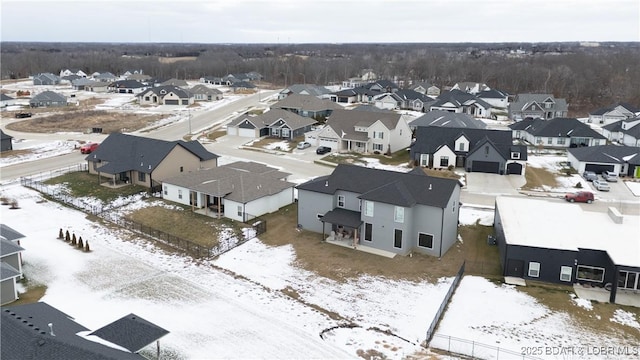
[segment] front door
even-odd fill
[[[509,259],[507,262],[506,274],[504,275],[509,276],[510,276],[522,278],[524,274],[524,261],[520,260]]]

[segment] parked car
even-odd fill
[[[599,180],[594,180],[592,183],[595,189],[596,189],[600,191],[610,191],[610,187],[607,181],[601,180],[597,179]]]
[[[28,118],[32,117],[32,114],[27,112],[19,112],[15,114],[15,118]]]
[[[585,202],[591,204],[594,200],[594,195],[592,192],[586,191],[580,191],[573,193],[569,193],[565,195],[565,200],[573,203],[574,202]]]
[[[321,146],[317,148],[316,153],[317,154],[325,154],[331,152],[331,147]]]
[[[80,147],[80,152],[83,154],[89,154],[96,150],[98,148],[99,144],[97,143],[86,143]]]
[[[306,142],[299,142],[297,145],[297,149],[305,149],[310,147],[311,145],[310,143]]]
[[[593,171],[585,171],[583,174],[583,178],[587,181],[593,181],[598,179],[598,178],[597,174]]]
[[[603,179],[609,182],[617,182],[618,180],[618,174],[614,172],[608,171],[606,171],[602,173],[602,175]]]

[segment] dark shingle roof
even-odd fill
[[[25,250],[25,249],[13,242],[4,238],[0,238],[0,257],[4,257],[13,254],[18,253]]]
[[[357,135],[364,135],[364,139],[365,141],[368,137],[366,133],[358,132],[355,129],[356,125],[367,127],[379,121],[388,129],[395,129],[403,115],[392,112],[382,112],[364,111],[337,109],[333,111],[326,123],[340,136],[344,133],[348,137],[352,138]]]
[[[144,360],[142,356],[111,347],[89,340],[78,334],[89,330],[77,323],[70,316],[43,302],[30,304],[6,307],[0,309],[2,327],[0,353],[1,359],[42,360],[40,359],[55,360],[84,359],[82,360]],[[48,324],[52,324],[53,331],[52,335]]]
[[[43,92],[38,94],[33,97],[30,101],[30,103],[43,102],[51,101],[56,102],[66,102],[67,100],[65,96],[55,92],[51,91],[45,91]]]
[[[457,107],[460,107],[464,105],[469,105],[472,103],[476,103],[486,108],[491,108],[492,106],[483,100],[469,93],[459,90],[455,89],[445,92],[441,93],[437,98],[435,102],[430,106],[435,107],[440,107],[449,102],[450,103]]]
[[[129,314],[89,334],[94,335],[117,345],[121,346],[134,353],[138,352],[143,348],[169,333],[170,332],[134,314]]]
[[[17,277],[21,275],[21,272],[16,269],[10,265],[6,262],[0,262],[0,280],[3,281],[12,278]]]
[[[182,99],[191,97],[191,94],[186,90],[177,86],[171,85],[164,85],[162,86],[158,86],[150,88],[144,91],[137,95],[138,97],[142,97],[151,92],[152,92],[160,97],[164,97],[167,94],[171,92],[178,96],[178,97]]]
[[[0,101],[7,101],[14,100],[14,98],[10,97],[3,93],[1,93],[0,96]]]
[[[12,136],[5,133],[1,130],[0,131],[0,139],[5,140],[9,140],[14,138]]]
[[[432,177],[428,176],[422,172],[410,172],[406,173],[362,167],[361,166],[340,164],[335,169],[331,175],[320,177],[298,186],[298,189],[328,194],[333,194],[339,190],[352,192],[361,194],[360,198],[368,200],[402,206],[412,206],[416,204],[420,204],[442,208],[446,207],[451,195],[458,184],[456,180]]]
[[[0,237],[4,238],[11,241],[21,239],[25,237],[25,235],[24,235],[5,224],[0,224]]]
[[[574,118],[555,118],[547,120],[539,119],[540,118],[532,119],[528,118],[510,125],[508,126],[513,130],[522,130],[534,136],[547,137],[585,137],[597,139],[604,139],[606,138],[585,124]]]
[[[640,164],[640,147],[621,146],[613,145],[603,145],[599,146],[595,146],[572,148],[567,149],[574,157],[580,161],[584,161],[615,164],[623,164],[627,162],[631,164]]]
[[[475,119],[471,115],[460,113],[454,113],[447,111],[434,110],[428,112],[412,121],[410,124],[412,127],[425,126],[438,126],[445,127],[468,128],[474,128],[483,129],[487,127],[486,123],[480,120]]]
[[[108,163],[97,170],[108,173],[115,173],[124,171],[135,170],[145,173],[151,173],[176,146],[181,146],[196,156],[202,161],[218,158],[219,156],[208,151],[198,141],[192,141],[186,142],[181,140],[173,141],[168,141],[142,137],[119,133],[111,133],[100,145],[96,151],[86,157],[86,160],[94,162],[100,160]]]
[[[327,110],[342,109],[342,106],[328,100],[321,99],[315,96],[307,95],[292,94],[272,105],[272,108],[278,108],[293,109],[311,111],[320,111]]]
[[[301,93],[306,93],[306,95],[316,96],[317,97],[331,93],[330,90],[323,86],[312,84],[293,84],[286,89],[280,92],[282,93],[286,93],[299,94],[304,95]]]

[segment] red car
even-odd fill
[[[89,143],[82,145],[80,148],[81,153],[84,154],[89,154],[97,149],[99,145],[98,143]]]
[[[591,204],[594,200],[594,194],[588,191],[580,191],[573,193],[569,193],[565,195],[565,200],[573,203],[574,202],[585,202]]]

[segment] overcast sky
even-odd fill
[[[341,43],[364,42],[540,42],[563,41],[640,41],[640,0],[351,0],[203,0],[199,1],[133,0],[36,1],[26,0],[1,0],[1,41],[88,42],[179,42],[202,43]]]

